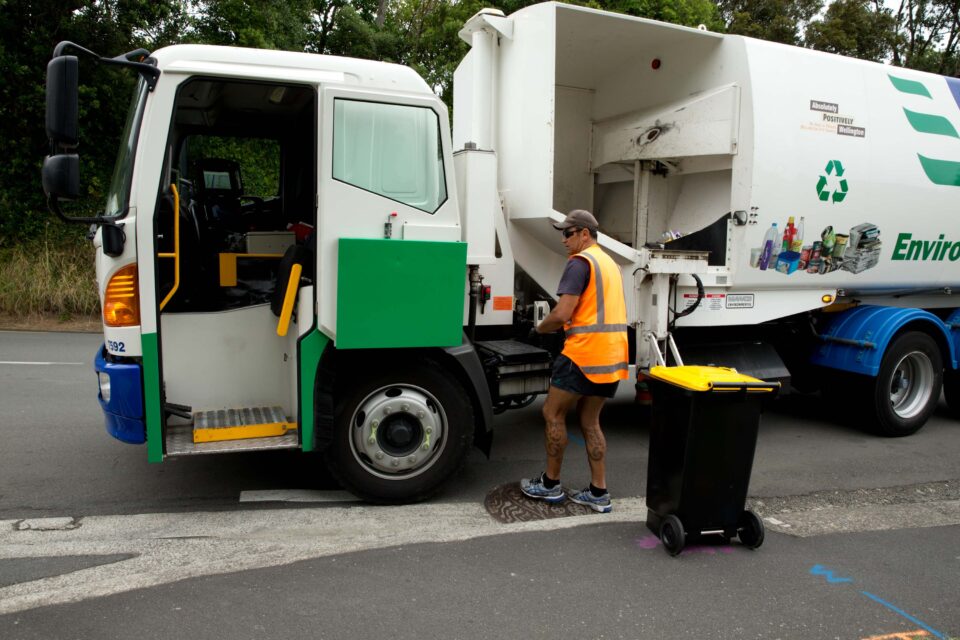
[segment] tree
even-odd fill
[[[458,33],[468,19],[481,9],[497,4],[478,0],[465,0],[455,3],[445,0],[407,0],[394,4],[389,10],[384,27],[396,34],[400,44],[397,61],[415,69],[448,105],[452,107],[453,74],[459,62],[469,50],[469,46],[459,38]]]
[[[596,0],[596,6],[600,9],[687,26],[695,27],[702,24],[712,31],[722,31],[725,27],[717,6],[712,0]]]
[[[896,21],[890,10],[878,5],[871,4],[870,0],[834,0],[827,9],[823,18],[811,22],[806,28],[805,45],[818,50],[874,61],[882,61],[893,51],[897,40]]]
[[[0,171],[0,245],[9,244],[25,236],[35,235],[48,218],[39,179],[42,160],[48,149],[45,131],[45,69],[54,47],[60,40],[70,40],[111,56],[143,46],[149,48],[171,41],[186,18],[184,3],[177,0],[21,0],[15,3],[0,2],[0,68],[5,69],[0,78],[0,154],[5,159]],[[89,196],[78,205],[87,213],[102,207],[132,83],[131,74],[84,61],[81,66],[81,101],[79,119],[81,138],[81,180]]]
[[[796,45],[801,44],[803,27],[822,9],[823,0],[719,0],[717,5],[728,32],[785,44]]]
[[[314,3],[310,0],[202,0],[197,3],[194,38],[201,43],[249,47],[254,48],[303,51],[309,39],[308,26],[311,22]]]
[[[314,0],[313,15],[309,28],[309,37],[306,50],[311,52],[363,58],[393,62],[397,62],[399,44],[397,35],[376,22],[385,18],[387,2],[379,0],[359,0],[349,3],[344,0]]]
[[[901,40],[893,53],[893,64],[948,75],[959,76],[960,72],[958,57],[960,46],[960,0],[901,0],[899,7],[894,16]]]

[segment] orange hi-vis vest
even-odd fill
[[[626,307],[620,268],[596,243],[569,259],[583,258],[590,264],[590,277],[586,288],[580,297],[571,319],[565,327],[566,338],[562,353],[575,363],[589,380],[596,383],[608,383],[628,378],[629,349],[628,345]]]

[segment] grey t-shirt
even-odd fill
[[[583,294],[589,282],[590,276],[590,267],[585,258],[577,258],[568,260],[562,275],[558,286],[557,295],[574,295],[579,296]]]

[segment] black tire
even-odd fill
[[[765,534],[764,526],[761,519],[754,513],[748,509],[742,512],[738,522],[738,536],[741,543],[745,546],[751,549],[755,549],[761,546],[764,540]]]
[[[660,532],[660,539],[666,551],[672,556],[676,556],[683,550],[686,541],[686,537],[682,523],[678,517],[672,514],[665,517],[661,523]]]
[[[462,466],[474,434],[474,418],[470,398],[454,376],[437,363],[427,359],[380,363],[340,375],[342,386],[335,391],[334,429],[332,443],[325,453],[325,459],[334,476],[346,490],[369,502],[384,504],[414,503],[429,498]]]
[[[949,370],[944,372],[943,386],[944,396],[950,410],[954,416],[960,417],[960,370]]]
[[[879,434],[890,437],[900,437],[913,434],[923,426],[938,405],[943,383],[943,366],[941,352],[935,340],[924,332],[910,331],[897,336],[889,345],[882,359],[880,369],[873,388],[873,403],[876,422],[876,430]]]

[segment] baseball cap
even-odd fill
[[[554,228],[561,230],[573,227],[585,228],[592,231],[597,231],[599,226],[595,217],[588,211],[580,209],[576,209],[571,211],[561,223],[553,224]]]

